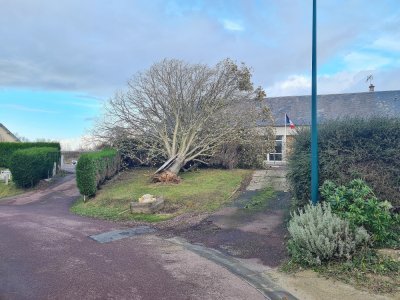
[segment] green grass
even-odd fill
[[[260,191],[250,199],[249,203],[246,204],[244,208],[246,209],[253,210],[261,210],[265,209],[268,205],[269,201],[275,196],[275,192],[273,188],[271,187],[266,187]]]
[[[9,181],[9,182],[8,186],[7,184],[6,186],[4,181],[0,181],[0,199],[17,195],[34,190],[36,189],[34,188],[29,188],[25,189],[17,187],[13,181]],[[64,171],[60,170],[55,177],[64,177],[68,174]],[[2,170],[6,170],[6,168],[4,168],[0,167],[0,171]]]
[[[0,199],[3,198],[12,196],[20,194],[24,192],[24,190],[16,187],[14,183],[11,180],[7,186],[3,181],[0,181]]]
[[[220,208],[232,199],[232,195],[240,186],[243,180],[251,174],[251,170],[219,170],[209,169],[184,173],[180,174],[182,181],[178,184],[169,184],[151,183],[151,177],[154,171],[151,169],[138,169],[124,172],[115,179],[104,185],[95,197],[85,202],[81,198],[71,207],[71,211],[80,215],[95,217],[104,219],[119,220],[132,220],[152,222],[156,222],[168,219],[180,214],[190,212],[211,212]],[[145,214],[131,214],[129,211],[129,205],[131,201],[136,200],[144,194],[151,194],[157,196],[162,196],[165,200],[165,207],[162,214],[147,215]]]
[[[351,260],[344,262],[337,262],[333,261],[317,267],[311,268],[316,272],[328,278],[332,278],[357,287],[361,289],[376,293],[398,293],[400,290],[400,262],[388,257],[377,254],[375,251],[368,249]],[[288,273],[296,273],[296,272],[307,268],[291,260],[289,260],[280,267],[281,271]]]

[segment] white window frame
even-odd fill
[[[284,139],[283,135],[276,135],[275,138],[275,145],[277,141],[278,142],[281,142],[281,153],[273,152],[267,154],[267,162],[280,163],[284,161],[284,154],[283,156],[284,150]],[[281,160],[275,160],[277,159],[272,160],[270,159],[270,155],[279,155],[281,156]]]

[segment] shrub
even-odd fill
[[[79,189],[81,194],[87,196],[94,196],[99,186],[107,179],[109,179],[113,176],[119,171],[120,167],[120,158],[119,154],[116,150],[112,149],[105,149],[100,151],[82,154],[79,159],[77,164],[76,171],[76,175],[77,185]]]
[[[12,155],[16,150],[36,147],[49,147],[58,149],[60,151],[61,148],[59,143],[53,142],[31,142],[27,143],[13,142],[0,142],[0,167],[10,168],[11,162],[11,157]]]
[[[321,189],[321,195],[331,206],[333,211],[341,217],[347,220],[352,224],[356,226],[364,226],[371,234],[373,239],[377,245],[394,245],[399,243],[400,237],[400,224],[397,218],[390,213],[391,204],[386,201],[379,201],[371,189],[363,180],[356,179],[351,181],[348,185],[344,185],[338,186],[331,181],[325,181]]]
[[[307,265],[319,265],[324,262],[334,259],[350,259],[355,252],[363,245],[366,245],[369,240],[369,236],[365,228],[359,227],[352,229],[348,221],[344,220],[332,213],[329,203],[322,203],[314,206],[310,204],[306,205],[303,209],[299,209],[298,213],[291,214],[291,218],[288,229],[291,237],[288,243],[288,247],[289,253],[294,261]]]
[[[268,152],[273,150],[272,149],[275,142],[271,137],[268,141],[268,136],[261,136],[261,137],[252,139],[246,143],[241,143],[233,141],[222,145],[218,148],[215,154],[209,160],[210,166],[215,167],[231,169],[236,168],[242,168],[246,169],[259,168],[263,168],[263,163]]]
[[[379,198],[389,200],[394,207],[400,205],[400,158],[400,119],[379,118],[375,117],[367,120],[361,119],[335,120],[320,125],[318,130],[319,138],[318,142],[319,154],[319,173],[320,187],[325,180],[331,180],[340,184],[345,184],[354,179],[361,178],[369,184]],[[309,130],[301,130],[294,140],[293,151],[289,159],[289,168],[288,177],[292,190],[300,205],[306,205],[310,199],[311,165],[311,146]]]
[[[11,159],[10,169],[13,179],[17,186],[25,188],[28,187],[32,187],[38,183],[41,179],[48,178],[52,173],[54,162],[58,165],[60,160],[60,152],[58,148],[44,147],[33,147],[35,148],[21,149],[17,150],[12,154]]]

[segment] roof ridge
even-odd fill
[[[331,96],[335,95],[336,96],[343,95],[347,95],[358,94],[356,95],[365,94],[371,94],[371,95],[380,93],[395,92],[399,92],[400,94],[400,90],[388,90],[384,91],[380,91],[368,92],[370,91],[364,92],[360,92],[344,93],[340,93],[334,94],[336,93],[326,94],[319,94],[316,96]],[[311,93],[310,95],[299,95],[281,96],[269,97],[265,97],[264,100],[276,98],[289,98],[294,97],[298,98],[301,97],[311,97]]]
[[[374,115],[390,117],[398,117],[400,114],[400,90],[389,91],[369,92],[319,95],[317,113],[319,122],[324,122],[330,119],[355,117],[359,116],[366,117],[370,117]],[[270,109],[274,117],[276,125],[284,124],[284,115],[288,114],[293,122],[297,125],[311,124],[311,95],[305,96],[268,97],[263,100]]]

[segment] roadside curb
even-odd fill
[[[260,292],[266,299],[273,300],[298,300],[294,296],[281,288],[263,273],[256,272],[248,268],[240,261],[232,257],[226,255],[217,250],[205,247],[198,244],[192,244],[186,241],[185,239],[177,237],[166,239],[166,240],[178,245],[218,264],[241,278]]]

